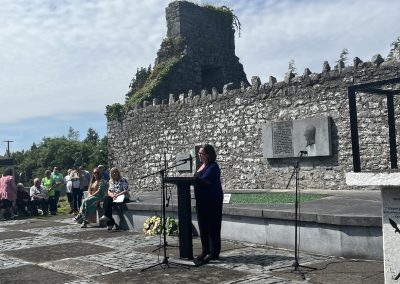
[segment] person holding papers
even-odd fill
[[[107,222],[107,230],[111,230],[115,225],[115,229],[118,230],[119,226],[115,221],[112,216],[112,209],[115,204],[118,203],[128,202],[130,197],[129,194],[129,188],[127,180],[121,176],[120,171],[114,166],[110,171],[110,178],[109,182],[108,195],[105,197],[103,206],[104,211],[104,215],[100,218],[100,222],[101,221]]]

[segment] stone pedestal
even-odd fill
[[[382,207],[383,211],[382,218],[383,242],[384,264],[385,283],[400,283],[400,173],[381,173],[366,172],[362,173],[346,173],[346,184],[353,186],[372,186],[380,189],[382,198]]]

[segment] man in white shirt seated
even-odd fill
[[[43,186],[41,185],[41,181],[38,177],[34,179],[34,184],[30,189],[30,195],[32,203],[32,215],[37,216],[38,214],[38,208],[39,208],[43,211],[43,215],[47,215],[49,206],[48,201],[48,193],[47,189]]]

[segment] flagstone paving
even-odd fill
[[[220,259],[199,267],[182,267],[179,258],[178,238],[168,236],[167,257],[165,262],[161,236],[147,236],[129,231],[108,231],[104,228],[93,226],[83,230],[68,217],[49,216],[45,218],[0,222],[0,283],[53,283],[76,284],[129,283],[219,283],[227,284],[240,283],[260,284],[287,283],[383,283],[383,262],[351,260],[301,253],[300,264],[316,269],[301,269],[307,280],[302,279],[301,274],[293,270],[292,264],[294,259],[292,251],[275,249],[261,245],[223,240]],[[198,238],[193,239],[193,251],[195,256],[201,252],[201,246]]]

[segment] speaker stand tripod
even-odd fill
[[[299,264],[299,250],[298,241],[299,221],[300,217],[299,202],[300,193],[299,186],[299,180],[300,162],[304,154],[308,152],[304,151],[300,151],[300,155],[297,160],[295,164],[293,169],[292,174],[286,187],[287,189],[290,184],[293,177],[295,177],[295,226],[294,259],[292,265],[284,266],[283,267],[271,268],[270,271],[287,268],[289,267],[293,267],[292,272],[298,272],[302,278],[302,279],[306,280],[304,273],[299,268],[303,268],[311,270],[316,270],[316,268],[305,266]]]
[[[170,245],[165,239],[164,243],[159,245],[153,250],[151,251],[153,252],[157,251],[161,249],[165,246],[168,247],[172,247],[176,248],[180,246],[174,245]],[[171,197],[172,196],[167,197],[168,195],[167,193],[166,195],[166,199],[167,201],[165,207],[168,207],[169,205],[169,200]],[[164,191],[162,191],[161,194],[162,195]],[[161,199],[163,199],[163,196],[161,196]]]
[[[160,173],[161,180],[162,200],[162,214],[163,242],[162,246],[157,248],[156,250],[163,248],[163,258],[162,262],[159,262],[155,264],[145,268],[141,270],[142,272],[155,267],[160,266],[164,269],[167,267],[170,268],[173,266],[180,267],[188,269],[191,269],[188,266],[181,264],[171,262],[168,257],[167,254],[166,225],[166,205],[165,190],[165,186],[164,179],[166,170],[170,168],[165,167],[165,168],[161,170],[158,172],[148,175],[148,176],[156,174],[156,173]],[[147,177],[147,176],[143,177],[143,178]]]

